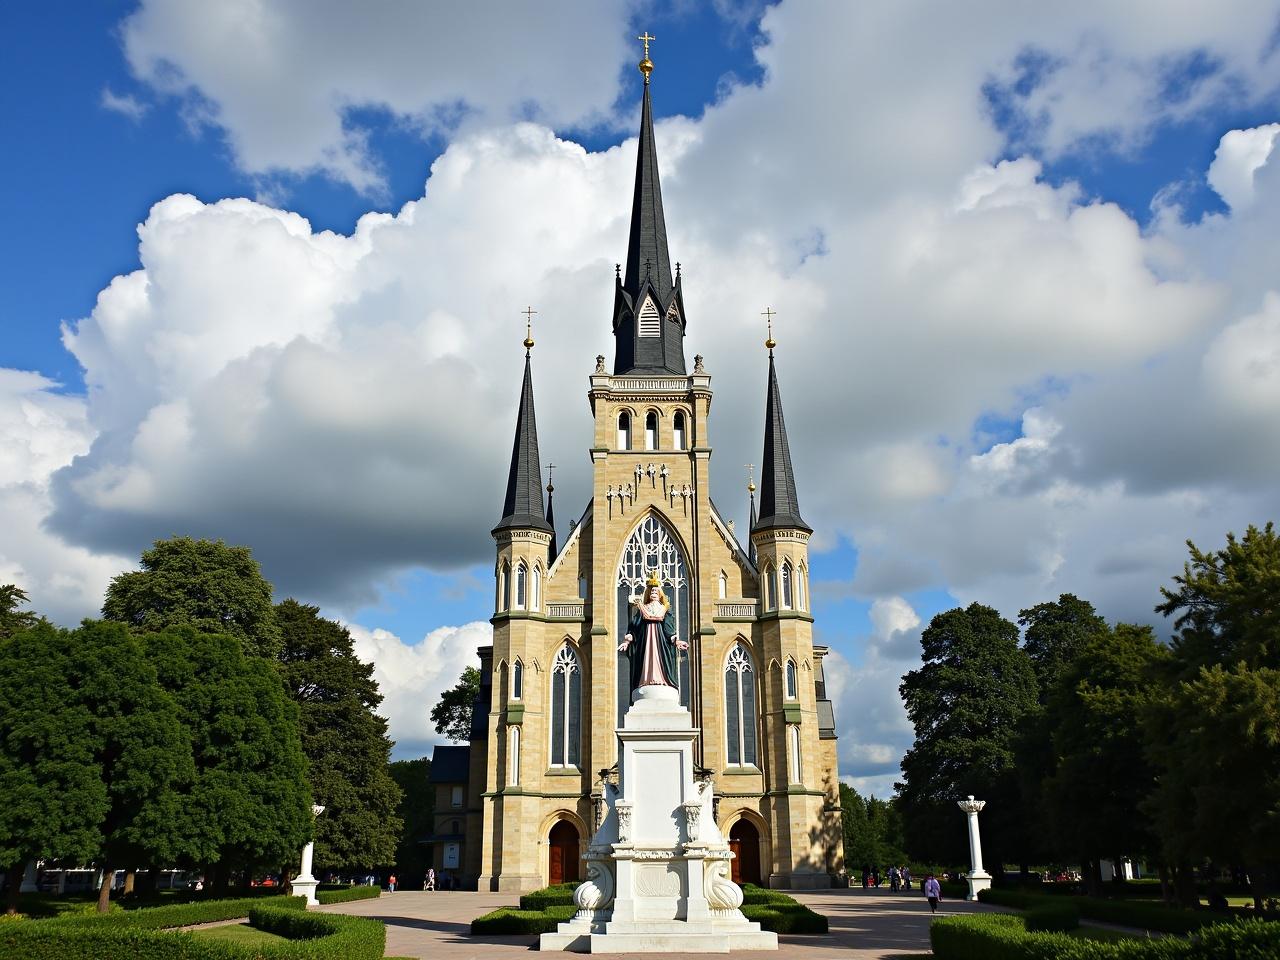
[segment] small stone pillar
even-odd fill
[[[23,876],[20,887],[19,893],[35,893],[39,892],[38,883],[38,868],[37,861],[33,859],[26,863]]]
[[[975,800],[974,795],[968,795],[966,800],[958,801],[958,806],[967,814],[969,843],[971,855],[971,871],[965,876],[970,890],[966,899],[972,901],[978,899],[977,895],[980,890],[989,889],[991,885],[991,876],[983,869],[980,833],[977,814],[985,807],[985,801]]]
[[[292,893],[296,896],[300,895],[306,897],[306,906],[317,906],[319,902],[316,896],[316,889],[319,883],[312,874],[313,867],[314,841],[310,841],[304,846],[301,856],[301,868],[300,873],[291,883]],[[319,816],[326,808],[322,805],[312,805],[313,816]]]

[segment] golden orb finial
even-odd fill
[[[772,323],[773,317],[777,315],[770,307],[766,307],[766,310],[761,313],[762,316],[766,316],[768,327],[768,335],[764,344],[770,352],[776,347],[777,343],[772,334]]]
[[[526,317],[526,337],[522,344],[526,350],[526,355],[534,347],[535,343],[531,334],[531,322],[532,316],[538,312],[529,306],[522,312]]]
[[[646,33],[636,39],[644,43],[644,50],[643,59],[638,63],[638,68],[644,76],[644,81],[647,86],[650,76],[655,66],[649,57],[649,43],[657,38]]]
[[[754,464],[747,464],[746,466],[749,471],[749,476],[748,491],[753,494],[757,488],[754,482]]]

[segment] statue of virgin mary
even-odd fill
[[[644,686],[659,685],[678,689],[677,650],[688,650],[688,643],[676,636],[675,618],[655,571],[648,578],[644,595],[641,601],[632,605],[627,631],[618,649],[627,654],[630,662],[631,688],[633,693]]]

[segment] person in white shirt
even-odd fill
[[[941,890],[939,881],[931,874],[929,874],[923,886],[923,891],[929,902],[932,913],[936,914],[938,905],[941,898]]]

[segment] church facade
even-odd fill
[[[629,663],[620,648],[633,601],[655,574],[670,600],[679,638],[689,644],[677,662],[679,694],[700,733],[696,744],[699,774],[714,778],[717,820],[735,852],[734,879],[778,887],[825,887],[844,874],[834,720],[823,677],[824,647],[813,645],[808,563],[810,528],[801,517],[770,338],[758,514],[751,486],[751,525],[745,543],[710,499],[713,381],[699,356],[687,370],[683,344],[687,323],[679,267],[672,273],[657,166],[646,55],[641,127],[627,261],[615,280],[613,362],[597,356],[587,393],[594,415],[594,434],[585,440],[593,472],[593,497],[562,540],[556,535],[549,484],[543,499],[529,338],[502,516],[492,532],[496,547],[492,647],[481,648],[482,686],[473,715],[464,828],[442,863],[482,890],[520,891],[581,878],[581,859],[598,821],[603,782],[617,773],[617,728],[630,701]]]

